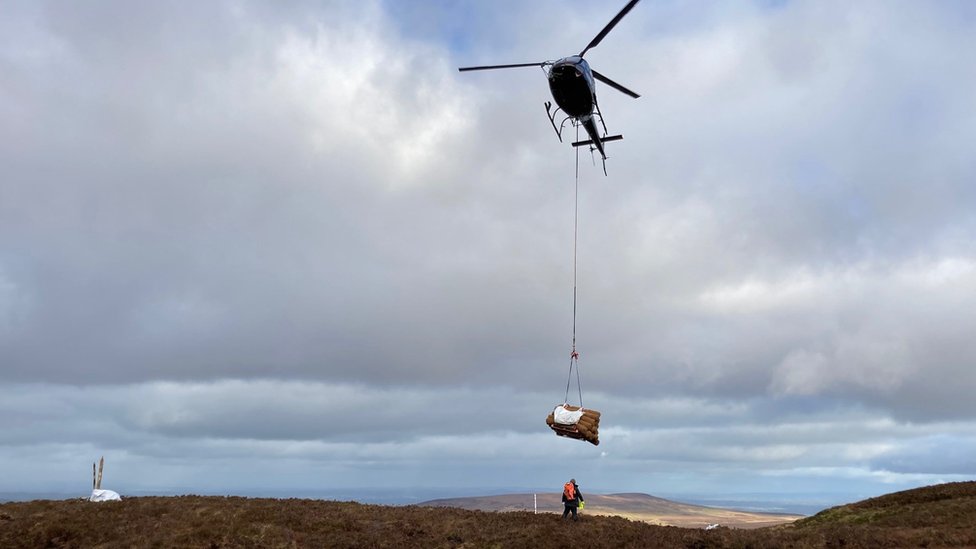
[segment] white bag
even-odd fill
[[[94,489],[88,501],[92,502],[121,501],[121,496],[116,492],[110,490]]]
[[[575,411],[567,410],[564,406],[560,405],[553,410],[554,423],[564,425],[575,425],[584,414],[582,409]]]

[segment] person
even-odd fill
[[[577,512],[580,502],[584,501],[582,493],[580,491],[575,479],[571,479],[564,487],[562,498],[564,505],[564,511],[562,517],[565,520],[571,512],[574,522],[579,520]]]

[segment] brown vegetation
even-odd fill
[[[657,526],[616,517],[585,516],[580,522],[562,521],[557,515],[522,512],[499,513],[416,506],[391,507],[315,500],[284,500],[187,496],[126,498],[123,502],[91,503],[81,500],[8,503],[0,505],[0,547],[382,547],[721,547],[943,547],[976,546],[976,483],[957,483],[899,493],[833,509],[786,526],[748,530],[724,528],[709,530]]]

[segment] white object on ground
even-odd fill
[[[566,409],[563,405],[559,405],[554,410],[554,422],[558,424],[567,425],[575,425],[583,415],[583,410],[571,411]]]
[[[111,490],[93,489],[92,493],[88,501],[92,502],[121,501],[121,496],[116,492]]]

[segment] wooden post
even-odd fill
[[[97,476],[96,489],[101,489],[101,484],[103,472],[104,460],[104,456],[102,456],[99,461],[98,474]]]
[[[93,470],[93,491],[96,487],[96,464],[97,463],[93,462],[92,467],[93,467],[92,472]]]

